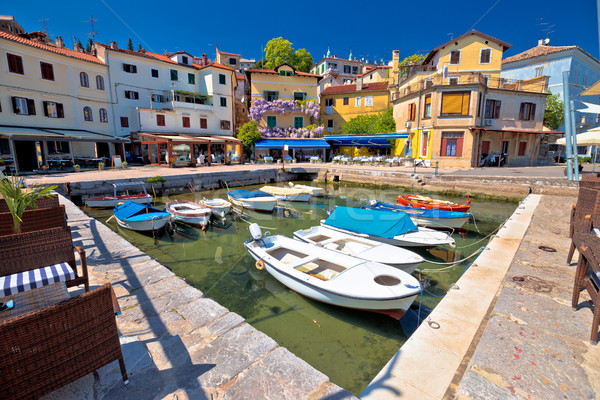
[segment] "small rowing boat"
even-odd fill
[[[312,195],[310,196],[320,197],[324,196],[325,193],[324,188],[317,187],[305,185],[294,184],[293,182],[289,182],[290,187],[304,190],[310,193]]]
[[[441,229],[461,229],[467,221],[472,217],[472,213],[468,213],[453,211],[449,211],[437,209],[418,208],[379,202],[375,200],[371,200],[366,207],[367,209],[388,211],[405,213],[409,215],[412,221],[419,226]]]
[[[174,221],[198,227],[205,228],[209,221],[211,213],[210,209],[194,202],[182,200],[183,201],[178,200],[174,201],[166,202],[166,209],[173,217]]]
[[[261,191],[239,190],[228,191],[227,193],[229,201],[235,205],[242,208],[260,211],[272,212],[277,203],[277,199],[273,196],[267,193]]]
[[[310,192],[304,189],[286,187],[268,186],[263,186],[260,191],[271,194],[277,198],[277,200],[288,201],[305,202],[309,202],[311,196]]]
[[[115,202],[120,203],[120,202],[131,201],[142,204],[149,203],[153,200],[152,196],[145,194],[135,194],[133,195],[125,195],[113,196],[109,196],[88,198],[85,202],[87,207],[102,208],[109,208],[114,206]]]
[[[210,209],[213,216],[220,218],[224,218],[231,210],[231,202],[218,198],[213,199],[204,199],[199,201],[199,204]]]
[[[399,205],[408,206],[418,208],[423,208],[444,210],[449,211],[466,212],[469,210],[471,201],[469,196],[467,201],[465,204],[461,204],[443,200],[438,200],[423,196],[408,194],[404,195],[398,195],[397,200]]]
[[[149,205],[143,205],[130,201],[129,201],[117,206],[113,212],[118,224],[122,227],[136,231],[148,232],[157,231],[163,228],[171,218],[171,214],[162,210],[157,209]]]
[[[399,320],[421,292],[421,286],[415,278],[403,271],[384,264],[368,261],[352,256],[279,235],[263,237],[257,224],[251,224],[250,229],[252,240],[246,241],[244,245],[255,260],[258,269],[264,268],[276,279],[284,285],[302,295],[315,300],[338,306],[386,314]]]

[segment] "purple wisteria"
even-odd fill
[[[283,138],[287,137],[292,138],[307,138],[322,137],[324,130],[324,126],[317,126],[313,125],[308,127],[299,128],[287,127],[283,128],[279,127],[259,127],[258,129],[263,137],[270,137]]]
[[[318,104],[312,100],[305,103],[301,103],[296,101],[286,101],[282,100],[268,101],[264,99],[258,99],[253,101],[249,111],[250,118],[258,122],[261,120],[265,113],[277,113],[282,114],[296,112],[300,112],[305,114],[310,117],[311,121],[315,121],[319,118],[320,108]],[[320,125],[310,125],[302,128],[284,127],[258,127],[263,137],[283,137],[298,138],[321,137],[324,131],[324,127]]]

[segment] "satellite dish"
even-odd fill
[[[550,40],[551,39],[547,38],[545,39],[544,40],[544,45],[548,45],[550,41]]]

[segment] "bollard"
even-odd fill
[[[413,174],[416,175],[416,166],[417,164],[415,160],[413,158]]]
[[[436,161],[435,166],[434,176],[437,176],[438,174],[439,161]]]

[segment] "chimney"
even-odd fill
[[[357,76],[356,81],[356,90],[358,91],[362,90],[363,86],[363,77],[361,76]]]
[[[78,52],[82,52],[83,50],[83,48],[79,46],[79,42],[76,42],[74,45],[74,50]]]
[[[111,42],[110,47],[112,49],[118,49],[118,45],[116,41],[111,41],[110,44]]]
[[[205,53],[203,53],[202,56],[202,65],[205,66],[208,64],[207,54]]]
[[[56,38],[55,45],[58,48],[63,48],[65,47],[64,42],[62,38],[62,37],[59,36]]]
[[[389,84],[391,85],[395,85],[399,83],[398,79],[399,75],[399,55],[400,51],[399,50],[395,50],[393,51],[392,64],[392,72],[390,76],[390,80]]]

